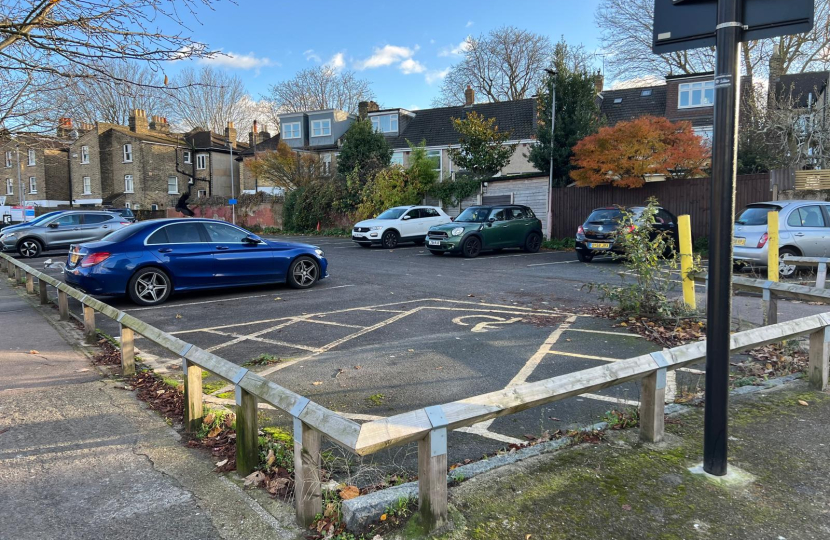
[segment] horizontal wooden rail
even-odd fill
[[[201,369],[206,370],[236,386],[238,425],[244,425],[243,436],[237,439],[237,460],[247,471],[257,458],[255,401],[261,400],[289,414],[294,420],[296,508],[298,523],[307,526],[322,509],[319,469],[322,436],[358,455],[369,455],[383,449],[418,441],[420,508],[428,528],[438,527],[447,519],[446,480],[447,431],[518,412],[549,403],[639,379],[643,380],[641,406],[641,438],[658,442],[663,435],[665,372],[705,361],[707,342],[697,342],[564,375],[359,424],[248,370],[158,329],[122,311],[112,307],[4,254],[0,254],[3,269],[18,279],[25,276],[58,289],[62,319],[66,308],[66,296],[78,300],[89,314],[99,313],[118,322],[130,343],[122,351],[122,366],[125,372],[132,368],[133,332],[182,358],[185,384],[185,426],[191,430],[199,426],[202,415]],[[732,334],[730,351],[737,352],[806,335],[810,336],[810,381],[815,388],[825,389],[830,375],[830,312]],[[825,302],[830,301],[830,290],[735,277],[732,283],[736,289],[765,292],[770,297],[786,297]],[[705,275],[695,275],[696,280],[705,281]],[[39,285],[39,292],[43,298],[43,286]]]
[[[798,263],[798,266],[817,266],[816,283],[816,288],[825,288],[827,275],[828,264],[830,264],[830,258],[824,257],[810,257],[792,256],[788,254],[783,257],[783,262],[791,262]]]

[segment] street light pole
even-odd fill
[[[707,331],[704,430],[704,472],[721,477],[727,473],[728,405],[731,328],[733,239],[737,148],[739,77],[739,51],[742,34],[743,0],[719,0],[716,33],[716,54],[714,121],[711,197],[710,243],[707,298]]]
[[[551,85],[550,91],[551,95],[551,120],[549,168],[549,182],[547,200],[547,211],[546,234],[549,241],[552,236],[552,198],[553,176],[554,137],[556,96],[556,78],[557,72],[551,69],[546,68],[545,71],[550,75]]]
[[[233,143],[229,138],[227,142],[230,152],[230,161],[229,159],[230,167],[231,189],[231,199],[235,199],[234,177],[233,170]],[[235,226],[235,204],[232,204],[232,222]]]
[[[16,143],[15,147],[16,149],[17,173],[18,184],[20,192],[19,200],[21,204],[22,208],[22,220],[24,223],[27,221],[26,217],[26,207],[25,192],[24,187],[22,182],[20,161],[19,148],[19,143]]]

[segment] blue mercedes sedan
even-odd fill
[[[130,225],[108,235],[101,240],[71,246],[65,270],[65,281],[72,286],[92,295],[127,295],[137,304],[147,306],[159,304],[167,300],[173,292],[277,283],[285,283],[294,288],[308,288],[327,275],[327,261],[322,250],[314,246],[294,243],[265,240],[241,228],[222,221],[205,219],[181,218],[148,221]]]

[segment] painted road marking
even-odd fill
[[[485,321],[475,324],[471,330],[474,333],[482,333],[491,330],[497,330],[501,327],[490,325],[502,325],[511,324],[522,320],[519,318],[506,319],[501,317],[486,315],[465,315],[452,319],[452,323],[464,326],[471,326],[463,320],[472,318],[481,319],[481,318],[490,319],[490,321]]]
[[[621,332],[607,331],[596,330],[588,329],[581,329],[569,328],[568,331],[575,332],[592,333],[610,335],[621,337],[630,337],[643,339],[644,337],[637,334]]]
[[[574,260],[570,260],[566,261],[560,261],[545,263],[539,263],[526,265],[529,267],[543,266],[548,265],[565,264],[569,264],[578,262],[580,261]]]
[[[546,255],[555,254],[558,252],[537,252],[535,253],[523,253],[503,255],[485,256],[484,257],[468,258],[463,259],[462,262],[476,261],[496,259],[500,258],[515,257],[522,257],[538,255]]]
[[[264,294],[260,295],[257,295],[219,299],[185,303],[173,304],[164,304],[156,306],[137,308],[132,308],[124,309],[123,311],[128,312],[150,310],[154,309],[173,308],[184,307],[194,305],[200,305],[221,302],[265,297],[274,296],[274,294]]]
[[[552,354],[573,357],[594,360],[613,362],[619,361],[624,359],[613,358],[598,356],[567,352],[555,351],[550,350],[547,354]]]
[[[615,397],[596,394],[581,394],[577,397],[582,397],[596,400],[620,404],[623,404],[628,406],[639,407],[640,403],[639,401]]]
[[[320,352],[320,348],[305,346],[307,345],[294,344],[286,342],[264,338],[252,335],[245,335],[216,331],[207,331],[207,333],[237,338],[238,340],[234,340],[235,343],[248,340],[262,342],[275,345],[303,350],[311,352]],[[208,352],[211,352],[227,345],[221,344],[208,349]]]

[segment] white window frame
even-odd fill
[[[6,195],[14,195],[13,191],[14,183],[13,179],[9,178],[6,181]]]
[[[125,204],[125,208],[130,209],[132,209],[132,206],[130,202],[126,202]]]
[[[196,169],[199,170],[205,170],[207,167],[207,155],[205,154],[197,154],[196,157]]]
[[[178,176],[174,176],[170,175],[172,176],[168,176],[168,194],[179,194],[178,180]],[[171,180],[175,183],[175,187],[174,191],[170,191],[171,184]]]
[[[158,204],[151,204],[151,211],[157,211],[158,209]]]
[[[123,156],[123,163],[133,163],[133,157],[132,144],[128,143],[123,145],[122,152]]]
[[[321,119],[319,120],[313,120],[311,123],[311,137],[326,137],[331,136],[331,119]],[[319,130],[320,134],[315,134]]]
[[[7,168],[11,168],[12,166],[12,152],[8,150],[5,154],[5,167]]]
[[[283,125],[282,129],[283,139],[302,139],[302,131],[301,122],[288,122]],[[296,126],[296,130],[294,129]]]
[[[192,164],[192,158],[191,153],[189,150],[185,150],[184,152],[183,150],[183,160],[184,164]]]
[[[443,179],[443,154],[442,149],[429,149],[426,151],[427,157],[430,157],[430,153],[437,152],[439,157],[438,164],[438,168],[434,169],[438,174],[439,181]]]
[[[92,193],[91,190],[91,177],[87,176],[86,176],[82,178],[82,190],[83,190],[82,194],[85,195],[89,195]]]
[[[34,149],[28,149],[27,154],[27,165],[30,166],[35,166],[36,164],[36,150]]]
[[[125,187],[124,192],[127,193],[134,193],[134,179],[133,175],[124,175],[124,185]]]
[[[714,81],[703,81],[678,84],[678,109],[689,109],[707,107],[712,107],[714,104]],[[704,103],[706,91],[711,89],[713,98],[711,103]],[[697,105],[693,101],[693,96],[695,91],[699,91],[701,101]],[[684,94],[688,95],[688,105],[682,105],[682,99]]]
[[[197,190],[197,198],[202,198],[207,197],[207,190]]]
[[[389,114],[377,115],[371,117],[371,121],[374,129],[378,132],[385,133],[397,133],[399,123],[398,114],[394,113]],[[386,130],[382,129],[382,118],[390,118],[389,123],[390,129]]]
[[[322,171],[327,174],[331,174],[332,153],[325,153],[321,155]]]
[[[140,204],[138,203],[134,203],[132,207],[133,210],[140,210]]]
[[[29,178],[29,193],[32,194],[37,194],[37,182],[36,177],[32,176],[30,177]]]
[[[81,146],[80,161],[81,164],[88,164],[90,163],[89,148],[88,146]]]
[[[401,166],[404,166],[404,152],[402,151],[394,151],[389,165],[393,165],[397,164]]]

